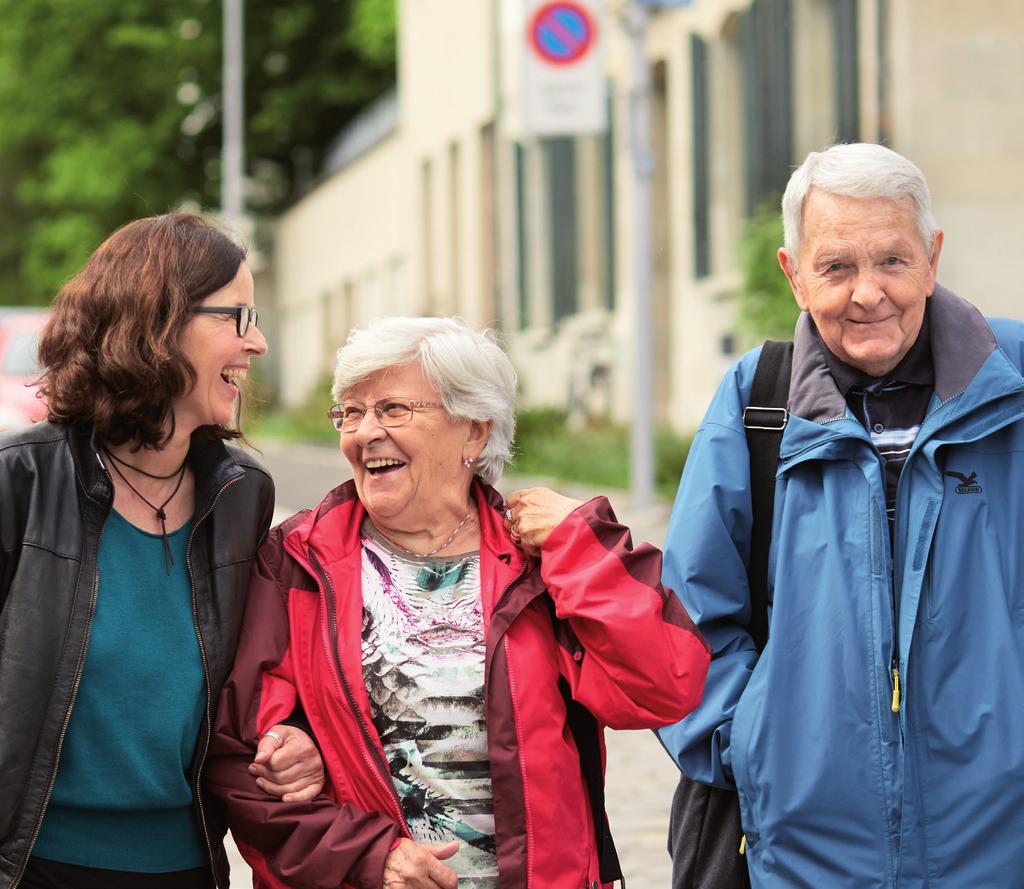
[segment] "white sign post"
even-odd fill
[[[633,82],[631,92],[631,124],[630,141],[633,164],[635,326],[634,331],[634,411],[631,428],[631,478],[634,506],[642,510],[653,504],[655,486],[655,466],[653,413],[652,322],[651,271],[651,192],[654,169],[654,160],[650,144],[650,111],[651,83],[650,64],[647,54],[647,33],[652,10],[689,6],[691,0],[634,0],[627,10],[626,25],[633,43]]]
[[[524,98],[523,119],[526,131],[537,136],[563,136],[602,132],[607,128],[607,90],[603,59],[603,26],[600,0],[526,0],[526,26],[524,36]]]

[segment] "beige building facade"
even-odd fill
[[[277,221],[272,270],[280,395],[287,405],[304,400],[322,383],[348,330],[384,313],[453,314],[499,330],[519,371],[524,404],[565,406],[575,417],[601,413],[628,420],[633,398],[635,237],[630,127],[634,50],[624,23],[629,3],[607,0],[601,23],[609,125],[606,133],[542,139],[524,132],[521,113],[525,30],[524,0],[399,0],[399,64],[397,90],[344,135],[321,181]],[[778,197],[793,166],[810,151],[837,141],[881,141],[912,158],[927,175],[946,239],[940,279],[990,314],[1019,315],[1024,288],[1005,260],[1024,255],[1024,21],[1014,0],[949,0],[695,0],[688,6],[651,13],[645,53],[651,76],[650,141],[653,170],[651,233],[653,405],[655,420],[684,432],[697,424],[719,379],[740,349],[735,331],[738,248],[747,216],[760,201]]]

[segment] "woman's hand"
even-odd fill
[[[547,488],[537,487],[514,492],[506,500],[505,526],[509,530],[514,542],[530,555],[539,555],[541,547],[549,535],[572,511],[580,506],[583,502],[563,496]]]
[[[297,727],[279,724],[272,727],[260,740],[254,760],[249,767],[249,773],[256,777],[256,783],[263,790],[286,801],[296,801],[311,800],[323,790],[325,777],[322,760],[319,751],[306,733]]]
[[[444,859],[448,859],[458,851],[459,842],[455,840],[444,845],[419,844],[403,837],[387,857],[384,868],[382,889],[457,889],[458,877],[452,869],[441,863]]]

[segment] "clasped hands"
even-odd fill
[[[306,733],[295,726],[279,724],[274,726],[260,739],[254,759],[248,768],[250,774],[254,776],[260,789],[287,802],[311,800],[323,790],[325,778],[322,760],[318,749]]]
[[[315,745],[306,733],[297,727],[280,724],[274,726],[260,739],[254,759],[248,768],[260,789],[285,801],[302,801],[314,799],[323,789],[325,778],[321,756]],[[458,877],[451,868],[441,862],[457,853],[459,842],[453,841],[444,845],[420,844],[402,837],[385,860],[382,889],[457,889]]]

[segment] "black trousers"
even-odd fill
[[[212,873],[209,867],[165,873],[141,873],[100,869],[67,864],[34,857],[30,858],[18,889],[215,889]]]
[[[696,782],[681,774],[673,799],[669,823],[668,850],[673,860],[672,889],[749,889],[750,882],[745,858],[738,853],[742,834],[737,793]]]

